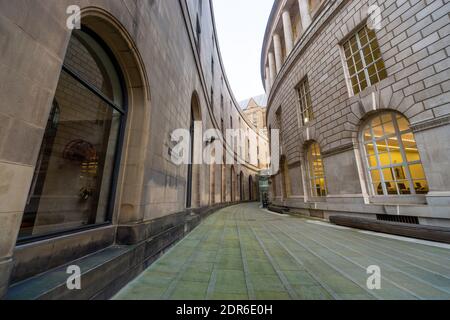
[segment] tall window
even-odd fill
[[[46,129],[27,202],[19,237],[22,241],[39,236],[53,234],[104,223],[110,220],[111,200],[113,195],[118,157],[120,146],[119,142],[125,114],[124,99],[120,73],[115,67],[115,62],[107,49],[94,33],[84,29],[73,31],[55,95],[53,108]]]
[[[349,39],[343,46],[349,77],[349,85],[353,94],[358,94],[366,88],[375,84],[388,77],[387,74],[384,61],[382,57],[378,42],[374,31],[365,26],[364,26]]]
[[[420,156],[413,133],[406,118],[398,114],[392,112],[388,112],[373,117],[363,129],[363,137],[366,162],[369,172],[369,176],[372,194],[381,196],[398,195],[427,194],[429,190]]]
[[[310,193],[312,197],[326,197],[327,193],[326,181],[324,168],[323,161],[319,144],[315,142],[309,146],[307,154],[307,159],[309,175],[309,179]]]
[[[301,122],[303,126],[308,124],[310,121],[314,120],[314,114],[313,114],[311,98],[309,88],[308,80],[306,77],[297,87],[297,91],[299,103],[299,117],[300,115],[299,123]]]

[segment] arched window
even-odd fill
[[[307,161],[308,165],[309,179],[310,195],[313,197],[325,197],[327,194],[326,180],[323,162],[320,147],[318,143],[314,142],[309,146],[307,154]]]
[[[122,84],[122,76],[112,55],[103,42],[91,31],[83,27],[82,30],[75,30],[70,40],[55,94],[55,101],[58,101],[57,121],[54,120],[55,112],[51,113],[41,148],[41,159],[45,159],[45,165],[37,165],[33,185],[30,191],[28,204],[25,210],[20,236],[21,241],[105,223],[110,221],[116,181],[122,134],[126,112],[125,103],[125,95]]]
[[[370,186],[373,195],[383,196],[421,194],[425,194],[429,191],[427,182],[419,153],[414,136],[407,119],[401,115],[393,112],[385,112],[375,116],[363,127],[362,140],[364,143],[364,151]]]

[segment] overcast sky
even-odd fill
[[[260,61],[262,45],[267,22],[274,2],[274,0],[213,0],[219,43],[226,72],[232,88],[237,100],[241,101],[264,93],[260,72]]]

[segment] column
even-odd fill
[[[276,70],[277,74],[279,73],[282,67],[283,62],[282,59],[282,53],[281,40],[279,35],[278,34],[274,34],[273,39],[275,55]]]
[[[273,52],[270,52],[269,55],[269,64],[270,84],[271,88],[274,82],[276,77],[275,60]]]
[[[284,34],[286,49],[286,56],[288,56],[292,50],[294,45],[293,40],[293,32],[291,19],[289,11],[284,11],[282,16],[283,20],[283,24]]]
[[[309,1],[307,0],[299,0],[299,7],[301,19],[303,30],[304,31],[308,28],[312,21],[310,13],[310,8]]]
[[[273,88],[270,87],[270,74],[269,67],[266,67],[266,90],[268,94],[271,91],[269,90]]]

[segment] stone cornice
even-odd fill
[[[422,122],[414,124],[411,125],[411,130],[412,128],[413,132],[418,132],[423,131],[450,124],[450,114],[446,116],[442,117]]]

